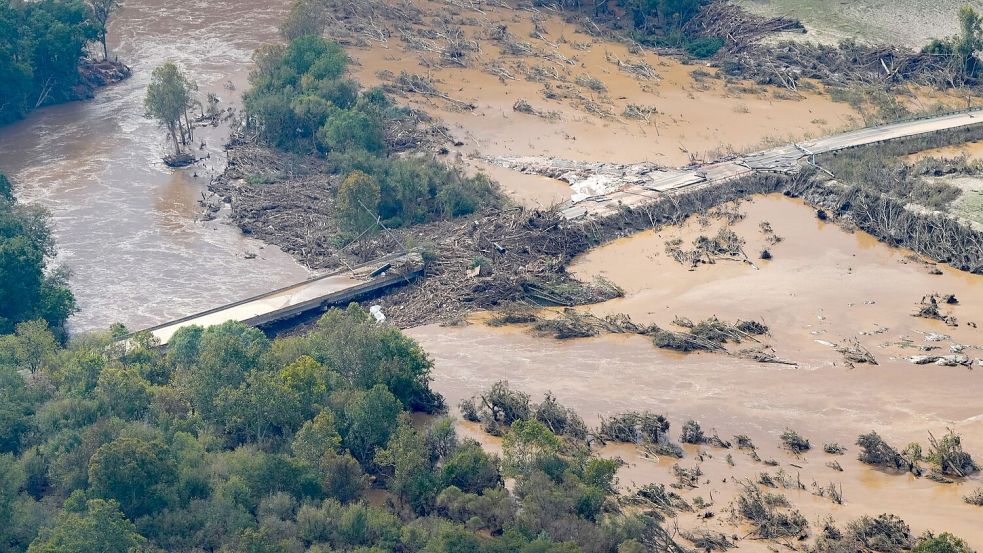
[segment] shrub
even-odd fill
[[[684,49],[687,53],[696,58],[705,59],[712,57],[724,46],[724,39],[717,37],[702,37],[697,39],[690,41],[685,44]]]
[[[703,432],[698,422],[691,419],[685,422],[681,430],[680,441],[684,443],[695,444],[702,444],[706,440]]]
[[[346,232],[357,234],[370,231],[375,223],[380,199],[380,188],[376,179],[358,170],[350,173],[341,184],[336,197],[336,208],[341,228]]]
[[[928,533],[918,539],[918,541],[912,549],[912,553],[972,553],[973,550],[961,539],[947,532],[945,532],[936,536],[931,533]]]
[[[809,450],[811,447],[809,440],[801,436],[797,433],[791,430],[787,430],[782,434],[781,439],[785,448],[794,453],[801,453]]]
[[[381,152],[385,146],[385,132],[382,118],[377,114],[367,112],[357,109],[337,110],[317,132],[316,137],[317,143],[323,148],[329,150],[345,150],[357,149],[373,152]]]

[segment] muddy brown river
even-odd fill
[[[174,172],[160,163],[165,134],[143,115],[142,100],[152,69],[167,60],[175,61],[197,80],[203,98],[210,91],[220,95],[223,107],[239,105],[238,94],[244,89],[252,49],[277,38],[277,26],[289,4],[288,0],[228,2],[129,0],[110,28],[111,50],[134,69],[133,78],[98,92],[95,99],[42,109],[16,124],[0,128],[0,169],[17,182],[20,201],[44,205],[52,212],[59,262],[72,270],[71,283],[81,310],[69,321],[72,332],[101,329],[118,320],[137,329],[305,279],[309,273],[281,250],[243,237],[236,228],[216,221],[201,222],[196,205],[212,176],[221,171],[226,129],[204,129],[197,134],[208,145],[199,154],[211,157],[201,166]],[[236,90],[225,86],[231,80]]]
[[[761,445],[762,457],[775,457],[784,471],[805,483],[807,489],[787,491],[813,524],[830,512],[841,522],[862,514],[895,512],[907,519],[916,533],[930,528],[955,531],[975,547],[983,547],[980,510],[963,503],[960,497],[983,484],[980,475],[947,486],[860,466],[852,443],[858,433],[876,429],[898,445],[953,427],[978,460],[983,454],[983,375],[977,367],[913,366],[903,358],[926,348],[961,348],[974,358],[983,358],[983,279],[943,267],[938,274],[917,257],[815,219],[812,210],[798,202],[774,196],[759,198],[743,207],[747,217],[734,227],[746,238],[755,263],[723,262],[693,271],[668,259],[664,241],[717,231],[695,219],[680,228],[644,233],[603,246],[579,258],[570,271],[585,279],[603,275],[625,288],[626,297],[589,308],[598,314],[627,313],[640,322],[669,325],[676,316],[756,319],[769,324],[774,352],[798,365],[761,364],[723,355],[666,353],[640,337],[611,336],[563,342],[537,337],[520,328],[494,329],[478,324],[463,328],[422,327],[408,331],[435,360],[434,386],[452,406],[503,378],[538,398],[548,390],[594,425],[599,417],[637,408],[663,411],[672,416],[675,434],[682,421],[693,416],[725,437],[745,432]],[[196,79],[203,95],[215,91],[225,107],[238,105],[253,48],[273,40],[289,0],[229,2],[130,0],[111,28],[112,50],[135,69],[132,79],[99,92],[94,100],[47,108],[16,124],[0,129],[0,168],[16,180],[21,201],[43,204],[52,212],[60,263],[69,266],[81,310],[69,323],[74,332],[103,328],[117,320],[137,329],[301,280],[309,273],[282,251],[247,238],[219,219],[203,222],[197,204],[210,178],[223,169],[222,148],[228,129],[202,129],[204,165],[176,173],[161,165],[165,134],[143,115],[142,98],[152,68],[171,58]],[[570,157],[648,157],[650,135],[588,120],[567,109],[564,124],[514,116],[512,98],[488,92],[500,84],[486,77],[448,73],[458,93],[481,104],[474,122],[460,114],[437,111],[475,146],[506,155],[525,148],[515,137]],[[838,126],[850,114],[840,105],[778,102],[773,98],[719,96],[715,112],[693,93],[689,70],[659,64],[666,90],[634,88],[656,96],[666,118],[660,154],[668,161],[707,147],[706,141],[760,140],[770,131],[767,117],[750,130],[744,120],[759,109],[774,121],[795,119],[800,133]],[[682,520],[683,527],[703,525],[731,534],[724,512],[740,482],[768,469],[735,451],[733,466],[722,451],[712,451],[702,460],[707,482],[685,495],[708,498],[721,515],[709,521]],[[632,447],[618,445],[603,452],[629,462],[618,475],[624,488],[655,480],[668,483],[672,461],[644,455]],[[567,198],[570,191],[547,179],[519,177],[498,169],[493,173],[515,197],[532,205],[548,205]],[[832,458],[816,450],[799,459],[777,449],[778,434],[790,426],[810,437],[816,446],[834,440],[850,446],[839,473],[828,467]],[[962,323],[957,328],[910,316],[922,296],[932,292],[957,294],[961,302],[950,310]],[[879,366],[851,366],[829,346],[854,338],[876,353]],[[377,69],[405,64],[398,51],[356,52],[367,83]],[[815,493],[816,485],[837,484],[847,499],[840,506]],[[767,245],[758,229],[766,219],[783,241]],[[608,68],[603,78],[629,89],[625,77]],[[496,442],[465,423],[461,429],[494,447]],[[580,141],[564,134],[571,123],[583,127]],[[742,541],[742,550],[766,550],[764,542]],[[775,259],[763,263],[754,253],[770,247]],[[684,466],[693,466],[698,452],[690,447]],[[636,148],[624,147],[625,136],[635,137]]]

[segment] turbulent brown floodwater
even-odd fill
[[[203,166],[175,172],[163,166],[164,133],[143,116],[142,99],[152,69],[167,60],[176,61],[198,82],[203,99],[209,90],[218,94],[224,107],[238,104],[238,94],[244,87],[252,50],[265,42],[276,40],[276,27],[289,4],[288,0],[230,2],[129,0],[110,28],[111,49],[135,70],[132,79],[100,91],[93,101],[71,103],[40,110],[17,124],[0,128],[0,169],[16,180],[20,201],[44,204],[52,213],[59,254],[57,261],[70,267],[80,311],[69,323],[73,331],[99,329],[119,320],[136,329],[304,279],[308,272],[280,250],[243,237],[236,228],[217,221],[201,222],[196,216],[196,205],[211,176],[222,170],[222,146],[228,131],[210,128],[198,131],[211,157]],[[230,80],[236,85],[234,92],[224,86]],[[257,253],[257,259],[246,259],[246,253]]]

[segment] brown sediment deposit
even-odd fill
[[[715,69],[642,50],[634,50],[628,45],[584,34],[578,25],[549,12],[518,11],[484,4],[480,11],[451,8],[441,3],[422,0],[415,3],[423,12],[420,26],[381,22],[388,30],[385,40],[362,40],[348,51],[358,63],[354,75],[365,84],[392,84],[401,72],[424,76],[454,102],[431,96],[407,94],[406,103],[430,112],[446,122],[452,134],[465,144],[460,149],[483,156],[547,155],[576,160],[627,162],[652,161],[672,167],[733,149],[740,150],[766,142],[782,142],[826,133],[852,123],[857,113],[847,104],[834,102],[817,90],[794,95],[780,89],[724,79]],[[415,34],[423,25],[460,30],[472,46],[467,56],[450,64],[433,50],[443,44],[438,38],[426,43]],[[535,113],[520,112],[513,109],[519,99],[526,101]],[[453,23],[436,22],[439,15]],[[500,39],[503,27],[508,39]]]
[[[737,208],[745,215],[729,227],[743,239],[749,262],[722,259],[694,267],[678,262],[665,252],[665,242],[679,237],[686,246],[700,235],[714,235],[727,217],[692,217],[682,226],[644,232],[606,244],[579,257],[569,268],[580,279],[604,276],[625,290],[625,296],[586,308],[597,314],[627,313],[638,323],[654,323],[670,328],[675,317],[755,320],[767,324],[771,333],[760,340],[797,366],[764,363],[718,354],[681,354],[655,348],[647,337],[616,335],[561,341],[538,337],[519,326],[492,328],[480,323],[458,328],[427,326],[409,331],[435,359],[435,387],[453,405],[502,379],[535,397],[551,390],[562,403],[576,409],[590,425],[597,425],[597,417],[644,409],[667,414],[673,422],[671,437],[675,441],[683,421],[693,417],[725,439],[745,433],[758,445],[760,458],[778,460],[776,468],[752,460],[745,451],[687,446],[687,457],[678,461],[647,456],[633,446],[609,445],[603,451],[629,461],[618,477],[626,490],[650,482],[672,483],[672,463],[688,468],[699,463],[704,474],[699,488],[681,493],[691,502],[697,496],[712,502],[713,519],[697,519],[695,513],[680,515],[680,528],[706,527],[732,535],[726,507],[739,491],[738,482],[783,470],[793,483],[799,479],[807,489],[779,489],[810,520],[813,536],[820,530],[819,517],[830,514],[842,525],[862,514],[896,513],[907,521],[915,535],[929,529],[952,531],[977,548],[983,545],[977,510],[960,499],[980,485],[980,476],[949,486],[903,474],[886,473],[858,463],[854,443],[859,434],[875,430],[900,447],[951,427],[961,434],[967,451],[983,456],[983,382],[978,371],[962,366],[914,365],[905,358],[927,350],[948,355],[957,349],[972,359],[983,358],[983,331],[972,326],[983,312],[983,278],[926,262],[905,250],[888,247],[862,232],[851,232],[816,217],[814,210],[797,200],[774,195],[754,197]],[[960,319],[957,327],[913,316],[925,294],[954,294],[959,303],[940,307]],[[779,435],[790,427],[811,440],[814,448],[798,458],[780,449]],[[852,339],[875,355],[878,365],[851,364],[834,348]],[[843,492],[842,506],[813,492],[832,483]],[[837,442],[849,448],[842,457],[823,453],[822,443]],[[740,539],[741,548],[764,549],[764,543]],[[774,254],[771,260],[758,259],[758,251],[766,246]],[[844,470],[838,472],[825,464],[836,460]],[[698,461],[699,448],[709,453]]]
[[[905,160],[912,161],[919,161],[928,158],[935,158],[950,159],[965,158],[969,160],[976,161],[983,159],[983,141],[974,141],[961,144],[926,150],[907,156]]]
[[[572,195],[572,191],[569,183],[543,176],[520,173],[482,160],[475,159],[469,161],[469,166],[473,172],[482,172],[499,183],[502,189],[512,200],[521,205],[537,209],[546,209],[569,201]]]

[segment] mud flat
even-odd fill
[[[941,273],[909,252],[885,246],[864,233],[851,233],[816,218],[813,210],[798,201],[775,195],[755,198],[741,207],[747,216],[731,228],[744,239],[753,264],[725,260],[691,270],[665,254],[666,240],[715,234],[719,221],[693,218],[682,227],[643,232],[584,253],[570,268],[580,279],[602,274],[626,290],[625,297],[590,307],[595,313],[629,313],[635,320],[669,326],[677,315],[697,320],[708,316],[760,320],[772,329],[764,339],[781,357],[795,361],[797,366],[766,364],[714,354],[681,354],[659,350],[643,337],[612,336],[566,341],[536,337],[520,327],[491,328],[479,323],[462,328],[422,327],[409,331],[435,359],[435,386],[452,405],[502,379],[535,396],[552,390],[560,401],[578,410],[589,424],[597,424],[597,417],[646,408],[670,415],[674,440],[683,421],[693,417],[725,438],[743,432],[754,439],[762,459],[775,458],[781,466],[772,468],[753,461],[743,452],[704,448],[711,454],[700,465],[709,483],[684,495],[713,498],[718,516],[705,523],[730,536],[723,511],[738,489],[736,482],[780,469],[803,482],[807,490],[783,490],[811,522],[815,534],[819,515],[831,514],[841,524],[861,514],[897,513],[918,533],[926,529],[951,530],[979,549],[983,544],[977,510],[960,499],[981,484],[979,477],[959,484],[943,485],[905,475],[884,473],[859,464],[853,444],[858,434],[874,430],[900,446],[952,427],[962,435],[966,450],[983,456],[983,415],[979,400],[983,385],[978,368],[915,365],[904,359],[927,345],[948,353],[952,345],[966,345],[969,357],[983,357],[983,332],[969,325],[983,313],[983,277],[940,267]],[[619,474],[623,485],[675,481],[670,468],[675,461],[688,468],[697,463],[694,448],[683,461],[647,458],[631,447],[619,446],[609,450],[631,464]],[[951,308],[959,327],[911,316],[923,295],[935,292],[956,294],[960,303]],[[824,342],[838,344],[853,338],[873,352],[879,365],[851,364]],[[815,449],[799,459],[779,450],[779,435],[789,427],[811,439]],[[757,249],[766,245],[759,226],[766,220],[782,241],[768,245],[774,257],[769,261],[757,260]],[[813,495],[813,484],[843,486],[844,505]],[[822,443],[836,441],[850,448],[843,457],[822,453]],[[837,460],[845,470],[838,473],[824,463]],[[704,524],[684,515],[682,527]],[[743,540],[740,547],[763,548],[764,544]],[[936,342],[932,333],[949,336]],[[731,452],[735,467],[724,461]]]
[[[717,71],[701,63],[685,64],[676,59],[647,51],[632,52],[627,45],[590,36],[557,15],[483,6],[481,12],[452,8],[442,3],[419,0],[425,22],[439,28],[447,24],[435,20],[439,14],[452,21],[474,49],[462,63],[441,62],[439,54],[423,50],[416,35],[408,42],[394,22],[384,22],[391,34],[384,40],[367,40],[347,50],[358,63],[354,76],[366,85],[389,84],[402,72],[429,77],[437,91],[454,101],[418,94],[404,95],[402,102],[429,112],[446,123],[463,156],[511,156],[542,155],[577,160],[630,163],[649,161],[672,167],[735,150],[744,152],[763,144],[783,143],[808,136],[818,136],[857,123],[859,115],[849,104],[833,102],[819,87],[796,96],[785,90],[718,78]],[[538,188],[513,178],[501,178],[503,186],[529,205],[539,205],[550,196],[549,186]],[[492,37],[502,25],[508,30],[508,44],[528,46],[534,54],[506,52],[503,42]],[[625,114],[630,105],[653,111],[630,117]],[[533,113],[514,111],[517,100],[526,100]]]

